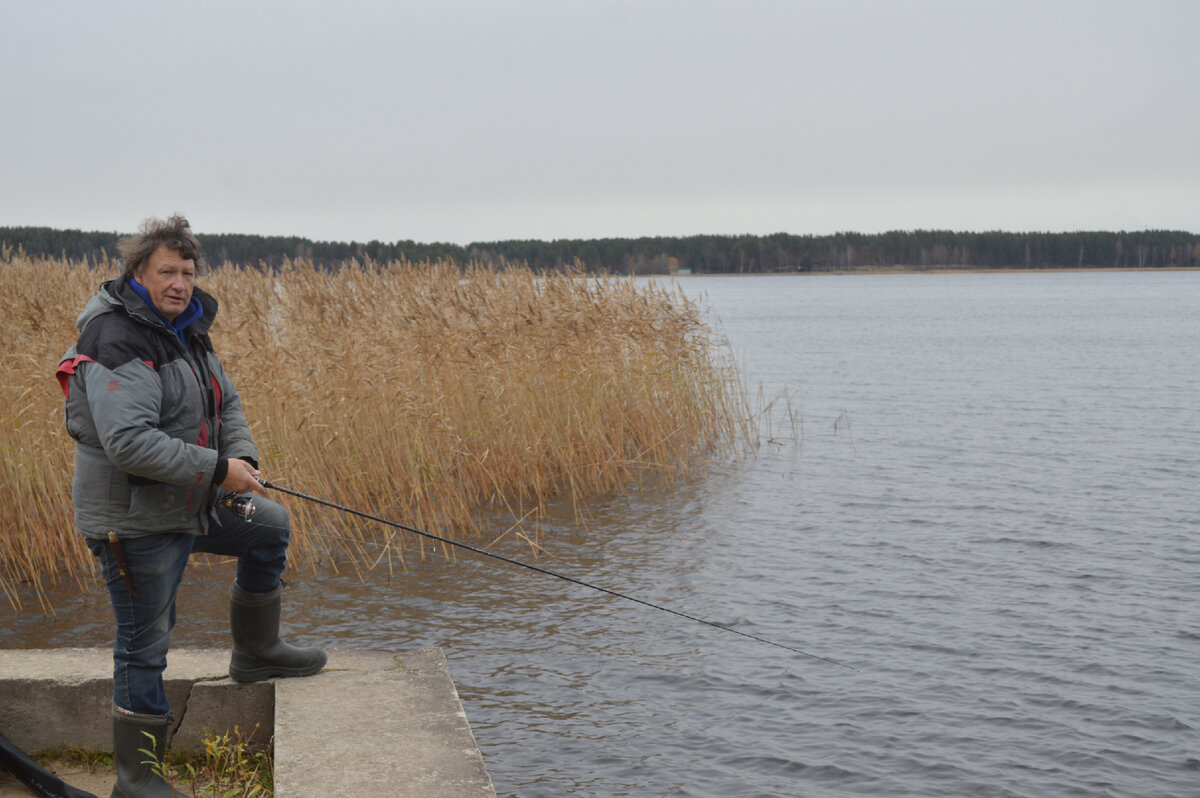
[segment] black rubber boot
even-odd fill
[[[114,758],[118,779],[109,798],[175,798],[180,795],[167,784],[162,777],[153,772],[153,761],[162,762],[166,753],[166,745],[169,728],[175,717],[169,714],[162,716],[137,713],[121,708],[113,704],[113,722]],[[153,751],[153,757],[149,755],[146,751]]]
[[[279,638],[282,585],[267,593],[253,593],[244,590],[234,583],[231,589],[230,618],[234,646],[229,672],[233,679],[240,682],[254,682],[276,677],[307,676],[320,671],[326,663],[326,655],[318,648],[301,648],[290,645]]]

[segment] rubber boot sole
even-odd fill
[[[233,680],[245,683],[263,681],[273,678],[303,677],[315,674],[324,668],[327,661],[323,658],[320,662],[301,667],[288,667],[265,664],[257,666],[230,665],[229,674]]]

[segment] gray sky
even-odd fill
[[[131,231],[147,216],[184,212],[197,231],[297,235],[324,240],[474,241],[656,235],[866,232],[920,228],[973,230],[1200,229],[1200,2],[1192,0],[442,0],[435,2],[278,0],[201,2],[0,0],[0,224]]]

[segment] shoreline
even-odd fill
[[[879,275],[928,274],[1030,274],[1065,273],[1147,273],[1200,271],[1200,267],[1194,266],[1147,267],[1068,267],[1022,268],[1013,267],[993,268],[965,267],[961,268],[949,267],[926,268],[907,266],[866,266],[862,268],[803,271],[746,272],[708,272],[685,274],[634,274],[638,277],[707,277],[818,276]]]

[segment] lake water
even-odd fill
[[[765,444],[755,458],[715,467],[709,476],[668,494],[652,489],[597,504],[586,529],[565,512],[549,521],[545,567],[835,660],[854,669],[792,653],[490,560],[416,563],[407,577],[296,576],[284,614],[294,639],[326,645],[399,649],[442,645],[500,796],[1200,796],[1200,312],[1200,272],[683,277],[684,291],[704,298],[741,361],[748,384],[770,396],[791,389],[801,440]],[[98,592],[55,596],[56,618],[29,613],[6,621],[0,646],[109,645],[111,621],[106,598]],[[228,573],[196,569],[185,586],[175,645],[224,645]],[[528,559],[516,542],[498,552]]]

